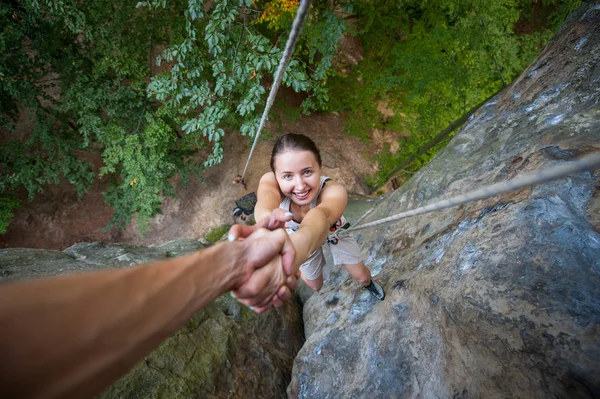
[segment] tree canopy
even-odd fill
[[[139,2],[136,6],[124,1],[17,0],[0,5],[0,127],[3,131],[3,145],[0,151],[0,188],[8,205],[11,191],[26,189],[31,198],[48,184],[56,183],[62,174],[82,194],[89,188],[95,177],[92,166],[77,155],[84,151],[100,151],[104,164],[98,175],[111,175],[111,184],[105,194],[106,201],[116,210],[111,225],[124,227],[135,213],[142,230],[151,216],[160,211],[163,196],[175,194],[170,178],[181,174],[183,185],[193,175],[219,162],[223,155],[221,140],[228,126],[250,137],[255,133],[269,80],[278,63],[295,8],[292,1],[257,2],[247,0],[184,1],[180,0]],[[333,55],[341,24],[327,6],[316,4],[311,11],[312,17],[305,29],[310,35],[301,45],[309,49],[307,57],[296,57],[288,67],[282,83],[298,91],[310,92],[320,85]],[[24,117],[31,121],[31,129],[22,137],[15,137],[14,128]],[[311,31],[328,29],[332,35],[321,41],[310,40]],[[305,109],[314,108],[321,100],[317,89],[307,100]],[[193,155],[205,146],[209,148],[208,157],[199,163]]]
[[[255,135],[261,112],[297,6],[298,0],[156,0],[134,3],[117,0],[10,0],[0,4],[0,128],[3,132],[0,153],[0,234],[17,203],[13,194],[24,189],[31,198],[62,177],[72,183],[81,196],[98,176],[110,176],[110,185],[105,194],[106,202],[116,210],[109,226],[126,227],[135,213],[142,232],[153,215],[160,212],[164,196],[174,196],[173,176],[184,184],[223,158],[222,138],[227,130],[251,137]],[[383,173],[485,97],[509,83],[530,62],[558,23],[579,2],[565,1],[539,0],[365,1],[314,1],[294,56],[285,73],[283,84],[305,94],[302,111],[343,111],[348,117],[347,131],[365,137],[372,127],[411,131],[399,154],[385,154],[379,159]],[[357,35],[364,47],[365,58],[348,77],[332,66],[337,45],[344,34]],[[386,99],[408,115],[381,122],[375,108],[378,99]],[[519,22],[535,17],[528,14],[531,9],[547,13],[529,34],[515,31]],[[98,172],[81,155],[86,152],[99,152],[104,162]],[[198,150],[207,152],[204,159],[197,158]],[[25,124],[28,129],[14,129]]]

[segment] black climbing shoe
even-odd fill
[[[370,294],[379,300],[384,300],[385,296],[385,293],[383,287],[375,281],[371,280],[371,282],[368,286],[364,287],[364,288],[368,290]]]

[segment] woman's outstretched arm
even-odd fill
[[[298,230],[290,237],[296,251],[296,260],[294,263],[297,268],[306,260],[313,251],[321,247],[324,243],[329,233],[329,228],[342,216],[347,204],[347,193],[344,187],[337,183],[331,181],[322,189],[320,197],[320,203],[306,214],[303,219]]]
[[[291,215],[284,210],[279,208],[279,206],[283,198],[278,185],[277,181],[273,172],[267,172],[260,180],[257,192],[257,201],[254,212],[256,221],[258,226],[273,230],[279,228],[284,228],[285,222],[292,219]]]

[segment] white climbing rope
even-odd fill
[[[544,170],[524,175],[508,181],[487,186],[471,191],[471,192],[435,202],[431,204],[384,218],[350,228],[340,233],[340,235],[346,233],[400,220],[406,218],[452,207],[464,204],[470,202],[484,199],[520,189],[526,187],[555,180],[577,172],[590,171],[600,167],[600,151],[573,161],[548,168]],[[366,215],[360,218],[362,220]]]
[[[262,129],[272,106],[277,92],[282,80],[284,72],[289,62],[298,39],[308,12],[311,0],[301,0],[287,41],[285,49],[277,69],[271,89],[260,122],[249,156],[243,172],[241,176],[242,182]]]
[[[357,225],[371,213],[373,212],[375,208],[373,207],[372,207],[364,213],[355,223]]]

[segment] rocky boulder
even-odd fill
[[[579,174],[497,197],[356,232],[368,265],[387,290],[385,302],[379,302],[360,289],[346,273],[328,266],[323,290],[305,300],[304,311],[306,342],[295,360],[288,395],[294,398],[435,398],[541,398],[558,397],[581,398],[600,397],[600,177],[597,171]],[[514,177],[565,162],[589,152],[600,151],[600,3],[585,4],[572,15],[534,63],[517,80],[478,111],[443,151],[402,188],[375,203],[367,222]]]

